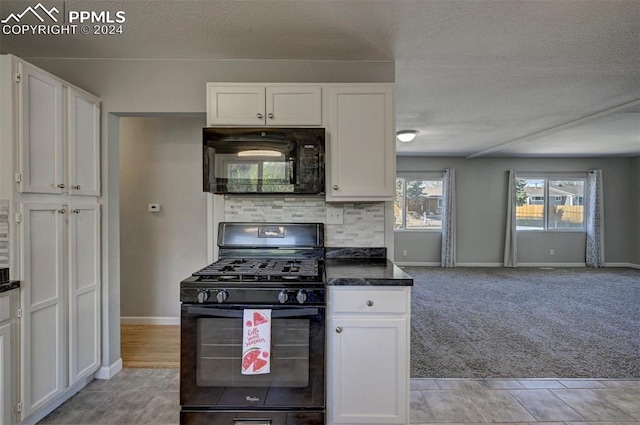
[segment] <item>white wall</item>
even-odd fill
[[[585,172],[593,168],[603,168],[605,211],[605,262],[610,263],[626,263],[630,261],[629,242],[632,219],[630,191],[632,160],[628,158],[449,158],[398,157],[397,172],[437,171],[446,168],[456,168],[457,214],[457,262],[461,265],[501,265],[503,261],[507,192],[507,170],[513,168],[520,172]],[[578,232],[520,232],[518,236],[518,264],[532,263],[561,264],[584,264],[585,250],[585,234]],[[395,232],[395,262],[440,263],[440,234],[436,232],[405,232]],[[551,248],[555,250],[555,256],[548,255]],[[401,255],[407,249],[407,256]]]
[[[117,363],[120,358],[120,304],[119,157],[119,116],[154,114],[200,114],[205,112],[205,82],[393,82],[395,78],[395,63],[391,61],[350,62],[340,61],[303,61],[237,60],[217,61],[195,60],[122,60],[98,59],[31,58],[24,59],[102,98],[102,153],[103,227],[103,311],[103,351],[102,355],[103,367],[108,367]]]
[[[640,268],[640,157],[636,157],[631,160],[631,171],[629,193],[629,197],[632,204],[630,210],[630,220],[629,245],[630,255],[629,262]]]
[[[201,155],[201,134],[204,118],[121,118],[120,123],[120,281],[121,317],[166,318],[179,318],[180,310],[178,282],[206,264],[207,223],[206,218],[206,194],[201,191],[201,165],[196,161]],[[148,203],[160,203],[160,212],[154,213],[147,211]]]

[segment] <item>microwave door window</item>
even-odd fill
[[[227,163],[227,174],[226,178],[227,182],[227,190],[231,192],[258,192],[259,164],[250,162],[244,162],[240,163]]]
[[[294,192],[294,186],[290,183],[291,167],[289,160],[285,161],[283,156],[282,158],[256,159],[247,157],[247,159],[229,158],[225,161],[223,168],[225,175],[221,176],[226,182],[228,192],[264,193],[265,192]]]

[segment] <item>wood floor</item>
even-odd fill
[[[121,325],[121,354],[124,368],[179,368],[180,356],[180,327],[176,325]]]

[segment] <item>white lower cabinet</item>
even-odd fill
[[[14,290],[0,293],[0,425],[11,425],[16,422],[13,418],[14,403],[16,401],[14,388],[16,384],[14,350],[15,352],[15,328],[14,324],[18,290]]]
[[[21,204],[21,262],[23,279],[21,347],[22,419],[44,406],[81,378],[95,372],[99,366],[99,296],[100,208],[98,203],[72,204],[25,202]]]
[[[327,405],[328,424],[407,424],[409,419],[409,321],[410,289],[406,287],[381,287],[373,290],[368,287],[329,287],[329,317],[327,335],[328,356],[327,361],[328,396]]]

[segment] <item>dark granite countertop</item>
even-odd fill
[[[386,258],[374,257],[338,258],[334,258],[330,255],[325,259],[326,279],[327,286],[413,286],[413,278],[407,274],[401,269]]]
[[[0,293],[8,291],[19,288],[20,286],[20,282],[18,281],[12,281],[0,284]]]

